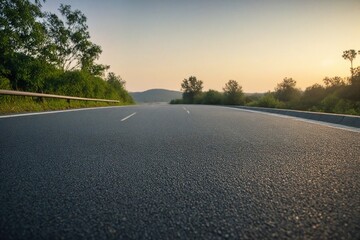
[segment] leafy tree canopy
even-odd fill
[[[242,86],[240,86],[238,82],[234,80],[229,80],[226,84],[224,88],[223,87],[224,94],[225,100],[224,98],[225,104],[240,105],[244,104],[244,95],[242,90]]]
[[[111,72],[108,77],[108,81],[104,81],[105,72],[110,66],[95,63],[102,51],[101,47],[91,42],[85,15],[80,10],[72,10],[70,5],[60,5],[59,15],[48,12],[43,12],[41,8],[44,1],[36,0],[0,0],[0,74],[1,86],[17,90],[52,93],[58,94],[89,97],[118,99],[124,102],[131,103],[132,99],[125,89],[125,81]]]
[[[345,85],[345,82],[343,78],[336,76],[335,77],[329,78],[330,77],[325,77],[323,80],[324,83],[326,87],[337,87]]]
[[[351,75],[352,76],[354,75],[353,68],[353,61],[356,57],[357,53],[354,49],[350,49],[350,50],[343,51],[343,55],[342,56],[345,60],[349,60],[351,64],[351,69],[350,67]],[[360,50],[358,51],[359,53],[360,55]]]
[[[183,92],[183,98],[185,103],[194,103],[195,96],[201,93],[203,88],[203,82],[200,80],[196,80],[198,79],[194,76],[190,76],[189,79],[184,79],[182,83],[181,84],[181,88]]]
[[[26,0],[0,0],[0,53],[3,60],[6,55],[12,56],[15,53],[23,53],[34,56],[38,55],[40,49],[46,38],[45,29],[42,23],[38,19],[42,18],[43,14],[41,10],[41,2],[39,1],[32,3]]]
[[[194,76],[190,76],[189,79],[184,79],[181,85],[182,90],[186,93],[200,93],[202,91],[203,87],[203,82],[200,80],[196,80],[198,79]]]
[[[72,70],[80,68],[86,70],[95,75],[101,75],[104,70],[108,69],[108,66],[102,65],[97,65],[93,62],[98,59],[102,51],[100,46],[95,44],[90,41],[90,36],[86,22],[87,18],[83,13],[78,10],[71,10],[71,6],[61,4],[59,10],[62,16],[65,20],[65,22],[55,14],[51,13],[46,13],[46,21],[45,23],[47,32],[49,37],[44,55],[47,59],[49,61],[64,70]]]
[[[285,78],[284,77],[283,82],[279,83],[275,89],[275,97],[279,100],[284,102],[288,102],[297,100],[300,96],[301,95],[301,91],[300,90],[296,88],[296,82],[294,79],[290,78]]]

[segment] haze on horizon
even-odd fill
[[[212,89],[220,91],[228,80],[233,79],[241,84],[245,92],[264,92],[272,89],[286,77],[291,77],[297,81],[297,86],[303,89],[315,83],[322,83],[322,78],[336,76],[345,77],[349,76],[350,63],[341,57],[343,51],[350,49],[360,50],[359,40],[360,0],[301,0],[261,0],[255,1],[211,0],[185,1],[145,0],[96,1],[92,0],[52,0],[43,4],[44,10],[58,13],[57,9],[61,3],[71,5],[73,9],[78,9],[86,15],[92,41],[102,47],[103,51],[98,63],[111,65],[110,70],[121,76],[126,82],[126,88],[130,91],[135,92],[155,88],[162,88],[172,90],[180,90],[180,84],[183,79],[193,75],[204,82],[205,90]],[[360,58],[354,60],[354,66],[360,66]]]

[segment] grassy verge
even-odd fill
[[[45,99],[41,99],[34,97],[4,96],[0,96],[0,114],[18,113],[33,112],[49,111],[56,110],[62,110],[78,108],[101,107],[109,106],[113,106],[130,105],[127,103],[111,103],[103,102],[85,101],[81,101],[71,100],[69,103],[67,100],[59,99],[51,99],[49,98]]]

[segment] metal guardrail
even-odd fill
[[[1,90],[0,88],[0,95],[9,95],[20,96],[37,97],[50,98],[65,99],[69,101],[72,100],[88,101],[105,102],[119,103],[121,101],[115,100],[102,99],[88,98],[79,97],[67,96],[50,94],[37,93],[29,92],[18,91],[8,90]]]

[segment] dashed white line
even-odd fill
[[[184,107],[183,106],[184,111],[186,111],[189,115],[190,113],[190,111],[188,110]]]
[[[134,113],[120,120],[123,121],[124,121],[128,119],[136,114],[136,112],[134,112]]]

